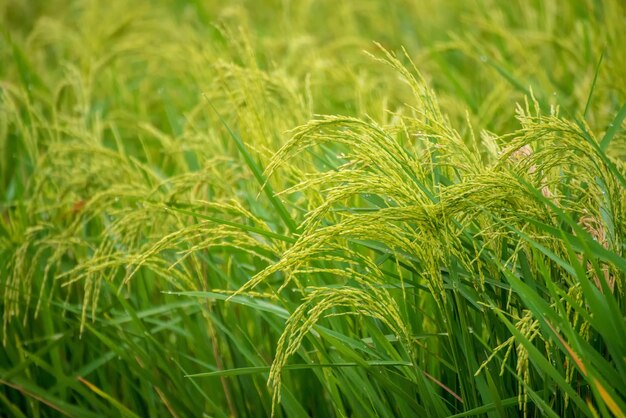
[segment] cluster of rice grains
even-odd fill
[[[359,1],[208,2],[138,1],[131,11],[125,2],[56,0],[51,2],[12,2],[0,6],[0,132],[0,289],[3,328],[0,352],[0,409],[16,416],[144,416],[434,416],[626,416],[625,236],[626,232],[626,146],[625,7],[620,1],[524,2]]]

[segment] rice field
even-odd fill
[[[622,1],[371,0],[349,1],[311,0],[108,0],[4,0],[0,10],[0,416],[23,417],[504,417],[626,417],[626,4]]]

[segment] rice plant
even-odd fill
[[[0,4],[0,286],[2,321],[0,356],[0,416],[26,416],[397,417],[626,416],[626,135],[623,129],[626,116],[626,8],[619,0],[552,2],[326,1],[185,2],[169,1],[16,1]]]

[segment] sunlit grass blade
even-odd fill
[[[249,152],[243,141],[237,133],[231,129],[231,128],[219,113],[211,102],[210,105],[227,131],[241,153],[247,166],[249,167],[257,181],[272,205],[277,211],[280,217],[284,222],[290,232],[294,233],[297,232],[297,226],[289,213],[281,201],[276,196],[271,185],[268,182],[263,174],[263,170],[255,160],[255,159]]]
[[[616,115],[614,119],[610,124],[605,134],[600,141],[600,149],[604,151],[607,150],[612,140],[620,130],[623,122],[626,117],[626,102],[624,102],[619,110]]]

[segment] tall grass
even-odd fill
[[[0,282],[2,321],[0,356],[0,412],[13,416],[385,416],[560,416],[626,416],[626,256],[626,146],[625,7],[620,1],[522,2],[295,1],[233,2],[110,2],[57,0],[50,2],[15,1],[0,5]]]

